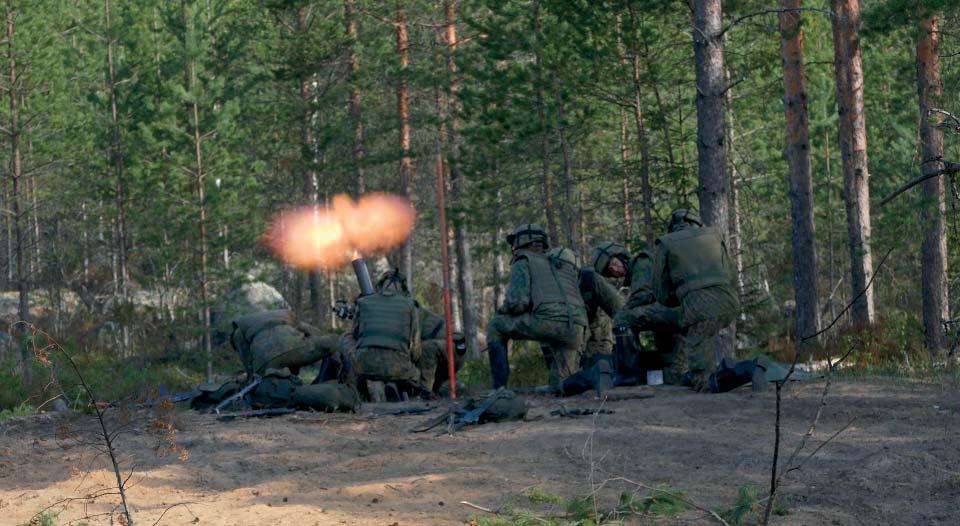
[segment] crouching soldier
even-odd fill
[[[238,317],[231,322],[233,329],[230,338],[231,345],[240,355],[241,360],[248,375],[261,374],[268,368],[278,369],[287,368],[294,374],[298,374],[300,368],[317,362],[335,353],[338,348],[339,334],[323,333],[318,329],[296,319],[293,313],[287,310],[272,310],[254,313]]]
[[[421,356],[419,367],[421,374],[421,382],[424,388],[434,394],[439,394],[444,384],[448,385],[449,377],[449,358],[447,350],[446,327],[445,320],[440,316],[423,307],[418,305],[419,320],[421,331]],[[454,355],[454,370],[459,371],[463,364],[467,348],[464,334],[455,331],[453,335]]]
[[[740,305],[732,268],[723,238],[717,229],[704,226],[697,215],[689,210],[680,209],[672,212],[667,234],[657,238],[653,262],[651,286],[656,301],[638,309],[634,321],[637,329],[646,330],[656,324],[662,324],[678,332],[680,349],[672,366],[675,371],[684,370],[684,382],[699,391],[724,392],[752,381],[754,390],[762,390],[766,383],[764,367],[755,360],[728,365],[726,361],[718,359],[720,331],[734,321],[740,309]]]
[[[568,396],[594,389],[600,393],[614,386],[616,369],[613,353],[614,341],[612,330],[612,318],[623,305],[623,299],[618,289],[619,281],[627,276],[627,268],[630,257],[626,248],[618,243],[610,242],[603,242],[594,249],[591,258],[591,265],[580,268],[579,287],[586,309],[589,327],[589,335],[580,356],[580,371],[566,382],[563,394]]]
[[[562,392],[562,383],[579,369],[578,355],[584,341],[587,324],[586,310],[578,287],[578,269],[575,258],[571,251],[564,249],[547,253],[549,246],[547,233],[537,224],[525,224],[516,228],[506,239],[513,252],[509,284],[502,304],[488,326],[487,337],[491,371],[494,389],[505,386],[509,378],[508,344],[510,340],[532,340],[542,344],[547,353],[550,370],[550,387],[556,393]]]
[[[357,313],[353,334],[356,349],[348,355],[360,389],[366,391],[372,401],[383,401],[387,398],[384,389],[384,383],[393,383],[402,392],[421,394],[420,371],[417,365],[421,358],[420,331],[416,304],[410,296],[405,279],[396,269],[383,275],[377,285],[377,292],[357,299]]]

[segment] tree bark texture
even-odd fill
[[[23,181],[23,173],[20,142],[22,133],[19,110],[20,84],[17,67],[17,56],[14,46],[16,14],[8,4],[6,13],[7,29],[6,34],[7,38],[8,82],[6,88],[9,106],[9,119],[6,134],[10,144],[9,175],[11,183],[10,205],[13,223],[14,247],[16,265],[15,278],[18,290],[18,316],[21,322],[30,322],[29,301],[29,277],[26,271],[26,251],[22,220],[21,186]],[[27,345],[21,345],[22,378],[25,385],[29,385],[31,378],[31,366],[33,362]],[[25,327],[19,325],[18,336],[25,337]]]
[[[699,185],[698,192],[701,216],[705,225],[717,227],[726,234],[728,222],[728,185],[726,174],[723,104],[725,88],[721,4],[720,0],[693,0],[693,39],[695,52],[698,166]]]
[[[782,11],[779,15],[781,39],[781,57],[784,79],[784,106],[786,123],[787,155],[789,178],[789,195],[792,223],[792,256],[796,309],[796,341],[799,346],[804,337],[814,334],[819,330],[817,267],[813,205],[813,186],[810,155],[809,124],[805,78],[801,0],[781,0]]]
[[[356,17],[355,0],[344,0],[344,20],[348,45],[347,63],[351,86],[349,102],[349,113],[354,133],[352,150],[357,191],[358,195],[366,192],[366,187],[364,161],[365,154],[364,147],[364,130],[362,118],[361,90],[359,80],[359,57],[356,49],[358,44],[358,23]]]
[[[558,243],[559,237],[555,209],[553,183],[553,178],[550,169],[550,134],[548,129],[545,104],[543,64],[540,49],[540,0],[533,0],[533,30],[535,67],[536,103],[538,122],[540,134],[541,173],[544,199],[544,209],[547,222],[547,229],[551,243]]]
[[[454,238],[457,266],[457,285],[463,328],[470,352],[474,353],[479,349],[478,334],[478,325],[474,285],[473,264],[470,248],[470,239],[465,210],[466,180],[460,166],[460,116],[462,109],[459,96],[460,84],[456,58],[457,45],[456,0],[444,0],[445,20],[445,41],[447,48],[447,72],[449,76],[449,102],[448,161],[451,184],[451,197],[456,211],[454,215]]]
[[[859,31],[861,23],[860,0],[830,0],[834,15],[833,24],[837,97],[839,117],[840,145],[844,177],[844,193],[847,216],[848,237],[851,265],[851,292],[853,298],[865,291],[851,307],[852,322],[857,325],[872,324],[875,320],[874,289],[866,287],[873,273],[871,242],[871,230],[867,144]]]
[[[943,177],[934,177],[922,183],[921,225],[924,235],[921,250],[921,280],[925,345],[929,351],[935,352],[945,348],[946,342],[942,320],[949,319],[947,265],[945,181]],[[920,116],[921,173],[926,174],[936,172],[942,168],[941,158],[944,150],[943,134],[929,114],[932,108],[939,108],[942,100],[942,85],[939,60],[940,16],[934,13],[921,18],[919,38],[916,51],[916,61]]]
[[[410,198],[413,178],[413,161],[410,155],[411,143],[408,72],[409,64],[409,38],[406,11],[401,7],[397,9],[395,25],[396,39],[396,48],[399,64],[399,71],[396,90],[399,139],[399,145],[401,153],[400,166],[400,192],[405,197]],[[412,235],[404,244],[400,251],[400,270],[407,280],[408,284],[412,284],[413,250]]]
[[[631,65],[633,100],[633,114],[637,135],[637,139],[640,144],[640,165],[644,234],[646,245],[650,250],[654,246],[655,232],[653,221],[653,191],[650,176],[650,147],[642,110],[641,69],[641,57],[639,49],[638,24],[636,9],[632,1],[627,5],[631,22]]]

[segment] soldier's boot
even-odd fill
[[[628,386],[633,385],[639,385],[643,383],[643,377],[642,372],[637,366],[639,349],[635,336],[630,328],[626,326],[619,326],[614,328],[615,342],[615,353],[611,360],[616,376],[616,385]]]
[[[488,351],[494,390],[506,386],[508,381],[510,372],[507,346],[501,342],[493,341],[488,346]]]
[[[367,393],[372,403],[381,403],[387,401],[385,390],[385,386],[384,382],[372,380],[367,380],[366,385]]]
[[[386,401],[391,402],[398,402],[403,401],[399,390],[396,384],[392,382],[384,384],[384,392]]]
[[[727,392],[748,383],[752,383],[752,388],[755,393],[766,389],[766,368],[756,359],[741,361],[731,366],[727,363],[726,359],[722,360],[716,372],[710,375],[707,382],[707,391],[714,393]]]
[[[605,392],[616,386],[616,375],[612,366],[606,359],[598,359],[594,365],[588,369],[582,369],[573,375],[564,380],[561,387],[561,396],[570,396],[582,393],[592,389],[596,391],[601,398]]]

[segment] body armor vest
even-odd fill
[[[535,311],[540,305],[548,303],[561,303],[576,308],[585,308],[579,289],[578,269],[575,264],[562,258],[557,254],[545,255],[533,253],[526,253],[518,257],[525,258],[528,262],[531,281],[531,294],[532,310]]]
[[[411,326],[413,319],[417,314],[414,300],[408,296],[398,295],[386,295],[379,293],[358,298],[358,320],[359,326],[357,348],[376,347],[385,348],[405,352],[409,350],[411,341]]]
[[[725,244],[718,230],[710,227],[680,229],[657,239],[658,249],[666,253],[666,263],[671,285],[672,298],[657,298],[664,305],[677,305],[691,291],[719,285],[731,286],[731,276]]]

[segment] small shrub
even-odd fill
[[[2,422],[15,417],[31,415],[36,413],[36,408],[24,402],[10,409],[3,409],[0,413],[0,422]]]
[[[563,502],[563,498],[557,495],[549,493],[538,487],[533,487],[526,490],[524,494],[532,504],[545,504],[557,506],[561,505]]]

